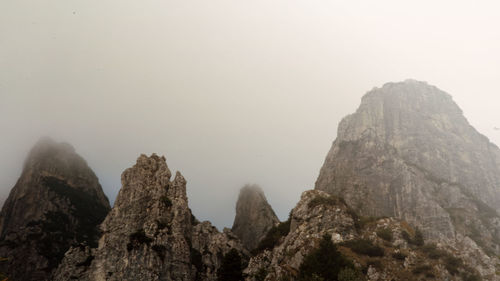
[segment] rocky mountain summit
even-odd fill
[[[232,228],[232,232],[239,237],[245,247],[249,250],[255,249],[259,243],[271,228],[279,222],[279,220],[272,208],[268,203],[262,189],[256,185],[248,185],[241,188],[236,207],[236,214]]]
[[[355,113],[344,118],[338,128],[338,134],[320,172],[315,188],[344,198],[354,210],[364,216],[386,216],[402,219],[421,230],[426,238],[451,244],[466,237],[471,240],[490,256],[494,257],[500,253],[500,219],[497,212],[500,206],[500,149],[479,133],[469,124],[459,108],[448,94],[426,83],[410,80],[398,83],[388,83],[367,93],[362,99],[361,105]]]
[[[96,176],[82,157],[80,157],[70,145],[65,143],[57,143],[50,139],[42,139],[33,148],[25,161],[21,176],[13,188],[0,213],[0,256],[7,261],[0,263],[2,272],[6,272],[10,280],[47,280],[58,265],[71,244],[78,243],[84,243],[88,245],[96,245],[100,235],[98,227],[110,209],[109,201],[103,192]]]
[[[150,157],[142,155],[137,159],[137,163],[122,174],[122,186],[114,206],[100,227],[103,233],[97,248],[92,249],[82,246],[70,249],[56,273],[54,280],[68,280],[72,279],[83,280],[216,280],[219,267],[225,254],[234,249],[243,256],[248,255],[238,239],[228,229],[221,233],[208,222],[201,223],[196,220],[189,209],[186,193],[186,180],[178,171],[173,178],[164,158],[154,154]]]

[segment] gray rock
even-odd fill
[[[252,257],[245,272],[248,276],[247,280],[254,280],[259,274],[259,272],[266,272],[266,280],[279,280],[284,277],[293,277],[297,273],[305,255],[312,249],[317,246],[318,240],[325,234],[330,234],[340,242],[352,239],[356,232],[353,218],[348,214],[349,210],[347,206],[339,201],[333,204],[320,204],[310,203],[316,198],[330,198],[330,195],[325,192],[316,190],[311,190],[303,192],[300,200],[296,206],[291,212],[290,232],[271,250],[266,250],[256,256]]]
[[[57,143],[49,139],[41,139],[31,151],[24,164],[23,172],[11,192],[0,213],[0,257],[7,258],[8,262],[2,264],[1,271],[6,272],[10,280],[47,280],[58,265],[65,253],[73,243],[85,243],[89,245],[97,245],[97,241],[100,235],[98,227],[110,209],[108,200],[104,194],[96,176],[88,166],[84,159],[79,156],[69,144],[63,143]]]
[[[217,280],[217,270],[220,268],[223,256],[229,252],[233,248],[239,251],[241,256],[246,260],[249,254],[244,247],[238,238],[227,227],[221,234],[210,222],[206,221],[194,226],[192,237],[192,245],[197,254],[199,253],[201,263],[195,264],[195,267],[198,266],[196,280],[202,280],[213,281]]]
[[[479,133],[469,124],[459,108],[448,94],[426,83],[410,80],[398,83],[388,83],[367,93],[362,99],[361,105],[355,113],[344,118],[339,125],[337,138],[334,142],[321,169],[315,188],[344,197],[347,203],[363,216],[387,216],[402,219],[421,229],[426,238],[452,245],[464,244],[460,237],[466,236],[490,256],[498,255],[500,237],[499,218],[497,211],[500,207],[500,149]]]
[[[279,223],[279,220],[271,207],[268,203],[264,194],[264,193],[260,187],[255,185],[247,185],[241,189],[236,206],[236,214],[232,228],[232,232],[238,236],[246,248],[249,250],[255,249],[260,241],[275,224]]]
[[[318,190],[310,190],[302,193],[301,199],[291,213],[291,223],[289,233],[280,239],[273,249],[261,252],[251,258],[247,267],[244,271],[247,281],[297,280],[300,270],[300,266],[306,256],[318,246],[320,241],[325,234],[330,235],[332,241],[343,255],[352,261],[354,265],[360,272],[363,268],[367,269],[366,280],[429,280],[414,272],[422,267],[437,280],[477,280],[475,279],[462,279],[477,273],[482,276],[482,280],[499,280],[494,268],[499,259],[486,257],[471,239],[463,239],[452,244],[438,244],[439,257],[429,258],[429,251],[422,247],[409,246],[402,233],[412,233],[416,232],[406,222],[393,218],[372,219],[363,223],[359,219],[353,210],[340,198]],[[371,244],[383,248],[384,256],[369,257],[364,254],[360,254],[350,249],[342,242],[356,241],[360,239],[368,240]],[[378,236],[378,230],[389,230],[392,234],[392,240],[388,241]],[[456,272],[452,273],[447,269],[448,260],[456,258]],[[396,253],[402,255],[404,259],[393,257]]]
[[[209,222],[199,223],[192,215],[186,194],[186,180],[178,171],[172,181],[172,175],[163,157],[153,154],[151,157],[141,155],[134,166],[124,171],[122,175],[122,186],[113,208],[101,225],[103,234],[99,241],[99,247],[87,253],[87,258],[93,257],[89,266],[83,271],[74,264],[83,260],[82,252],[74,248],[67,252],[63,261],[57,271],[54,280],[67,280],[67,276],[78,276],[79,280],[216,280],[216,273],[221,263],[223,255],[233,247],[245,255],[243,247],[237,238],[230,233],[220,233]]]

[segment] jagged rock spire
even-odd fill
[[[56,273],[54,280],[59,281],[68,280],[72,276],[82,280],[182,280],[186,281],[197,280],[216,280],[217,269],[220,267],[223,255],[234,248],[243,255],[248,255],[238,239],[228,231],[221,233],[208,222],[199,223],[194,217],[189,208],[186,193],[186,181],[180,172],[176,172],[174,179],[164,157],[154,154],[150,156],[141,155],[134,166],[125,170],[122,175],[122,186],[113,208],[101,225],[103,234],[96,249],[81,247],[71,248]],[[80,265],[87,260],[85,266]]]
[[[237,235],[248,249],[251,250],[257,247],[259,242],[266,234],[269,229],[279,222],[279,220],[271,207],[268,203],[262,189],[256,185],[245,185],[240,191],[239,197],[236,206],[236,214],[232,228],[233,233]]]

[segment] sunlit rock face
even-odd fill
[[[470,125],[450,95],[424,82],[408,80],[400,83],[387,83],[381,88],[375,88],[364,96],[357,111],[343,119],[338,128],[338,135],[332,146],[321,169],[315,188],[344,197],[348,204],[365,216],[389,216],[403,219],[416,226],[420,227],[428,238],[445,240],[455,238],[457,234],[469,236],[487,252],[498,253],[497,246],[499,239],[499,219],[496,211],[500,206],[500,150]]]
[[[23,171],[5,203],[0,214],[0,256],[9,260],[2,263],[2,271],[6,273],[10,280],[48,280],[70,246],[75,243],[83,243],[89,245],[96,245],[100,235],[98,227],[110,209],[109,201],[104,194],[95,174],[88,166],[84,159],[77,154],[71,145],[64,143],[57,143],[47,138],[39,141],[32,149],[25,161]]]
[[[75,247],[68,251],[53,280],[67,280],[71,279],[86,280],[216,280],[217,270],[220,266],[223,255],[233,248],[237,249],[242,255],[247,255],[240,242],[230,231],[220,232],[208,222],[201,223],[196,220],[189,209],[186,193],[186,180],[178,171],[173,178],[164,158],[154,154],[150,156],[141,155],[134,166],[124,171],[122,175],[122,186],[112,210],[101,225],[103,234],[100,239],[98,248],[90,249],[83,247]],[[85,265],[81,261],[88,261]]]
[[[264,193],[260,187],[255,185],[247,185],[241,189],[236,206],[236,214],[232,229],[233,233],[238,236],[244,245],[248,250],[252,250],[256,248],[259,242],[275,224],[280,223],[272,208],[268,203],[264,194]]]

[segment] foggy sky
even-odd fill
[[[426,81],[451,94],[473,126],[496,143],[500,143],[500,132],[492,129],[500,126],[499,96],[500,92],[500,4],[495,1],[304,1],[219,1],[145,1],[3,0],[0,4],[0,197],[5,198],[20,174],[22,163],[32,145],[43,135],[71,143],[97,174],[106,194],[113,202],[120,187],[120,172],[133,165],[140,153],[165,155],[171,171],[179,170],[186,177],[190,208],[199,219],[213,221],[219,228],[232,225],[238,189],[248,182],[261,185],[279,217],[284,220],[304,190],[312,188],[324,159],[336,134],[337,126],[342,117],[355,111],[363,94],[376,86],[409,78]]]

